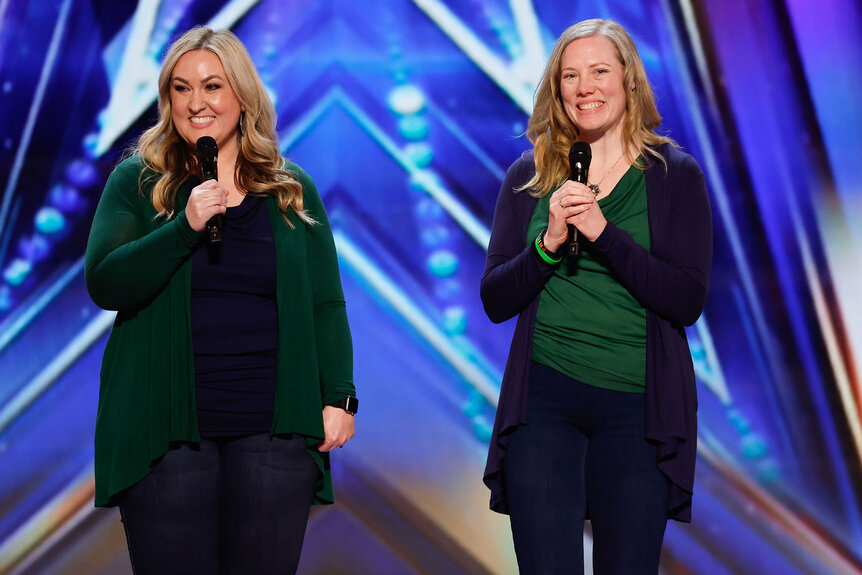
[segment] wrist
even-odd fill
[[[562,261],[562,257],[548,247],[544,242],[545,233],[548,229],[544,229],[538,234],[533,243],[534,253],[539,260],[544,263],[550,265],[556,265]]]
[[[560,258],[564,257],[563,252],[564,252],[563,248],[567,240],[567,232],[561,237],[555,237],[548,233],[547,227],[543,232],[542,241],[546,249]]]
[[[355,415],[358,411],[359,402],[357,398],[353,396],[347,396],[337,401],[328,403],[327,405],[332,407],[336,407],[341,409],[345,411],[351,415]]]

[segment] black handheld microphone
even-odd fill
[[[203,136],[196,141],[196,157],[201,169],[203,181],[214,179],[218,179],[217,161],[218,153],[218,147],[216,141],[211,136]],[[221,242],[223,225],[222,218],[222,214],[219,213],[212,217],[206,224],[208,242],[212,244]]]
[[[591,149],[589,144],[585,142],[577,141],[572,144],[569,153],[570,175],[570,180],[584,184],[588,184],[588,172],[591,159]],[[580,255],[580,250],[578,240],[578,232],[576,228],[573,224],[568,224],[568,248],[566,254],[567,260],[571,263],[573,259]]]

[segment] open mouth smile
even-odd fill
[[[596,109],[604,105],[604,102],[590,102],[592,103],[580,104],[576,107],[582,111],[588,111]]]

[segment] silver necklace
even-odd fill
[[[588,188],[597,196],[601,193],[600,185],[608,175],[610,172],[622,158],[625,152],[623,152],[604,174],[598,182],[594,184],[587,183]]]

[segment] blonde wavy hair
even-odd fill
[[[174,218],[177,192],[190,173],[197,172],[197,160],[189,144],[180,137],[172,121],[170,92],[172,72],[178,60],[189,51],[207,50],[215,54],[222,63],[229,83],[240,103],[242,111],[240,119],[242,129],[238,131],[238,153],[233,181],[242,190],[251,195],[275,197],[288,225],[294,227],[287,216],[290,209],[304,222],[311,224],[315,222],[303,207],[302,186],[292,174],[284,169],[285,161],[280,153],[275,130],[276,114],[258,73],[244,45],[233,33],[227,30],[215,31],[203,26],[190,29],[171,45],[163,62],[158,83],[158,122],[141,135],[132,153],[137,153],[151,173],[145,177],[143,172],[140,184],[156,179],[151,196],[152,204],[161,217]]]
[[[664,163],[664,158],[653,149],[664,142],[676,146],[673,140],[655,132],[662,121],[642,61],[631,37],[622,26],[612,20],[590,19],[578,23],[565,30],[558,39],[537,88],[535,105],[525,134],[533,145],[536,174],[518,191],[530,189],[531,196],[542,197],[553,191],[570,176],[568,154],[572,143],[579,138],[578,130],[564,109],[560,92],[562,53],[571,42],[577,39],[599,35],[609,39],[615,46],[618,58],[623,67],[623,83],[626,95],[626,112],[624,118],[622,137],[630,157],[651,156]],[[637,167],[641,169],[647,167],[638,162]]]

